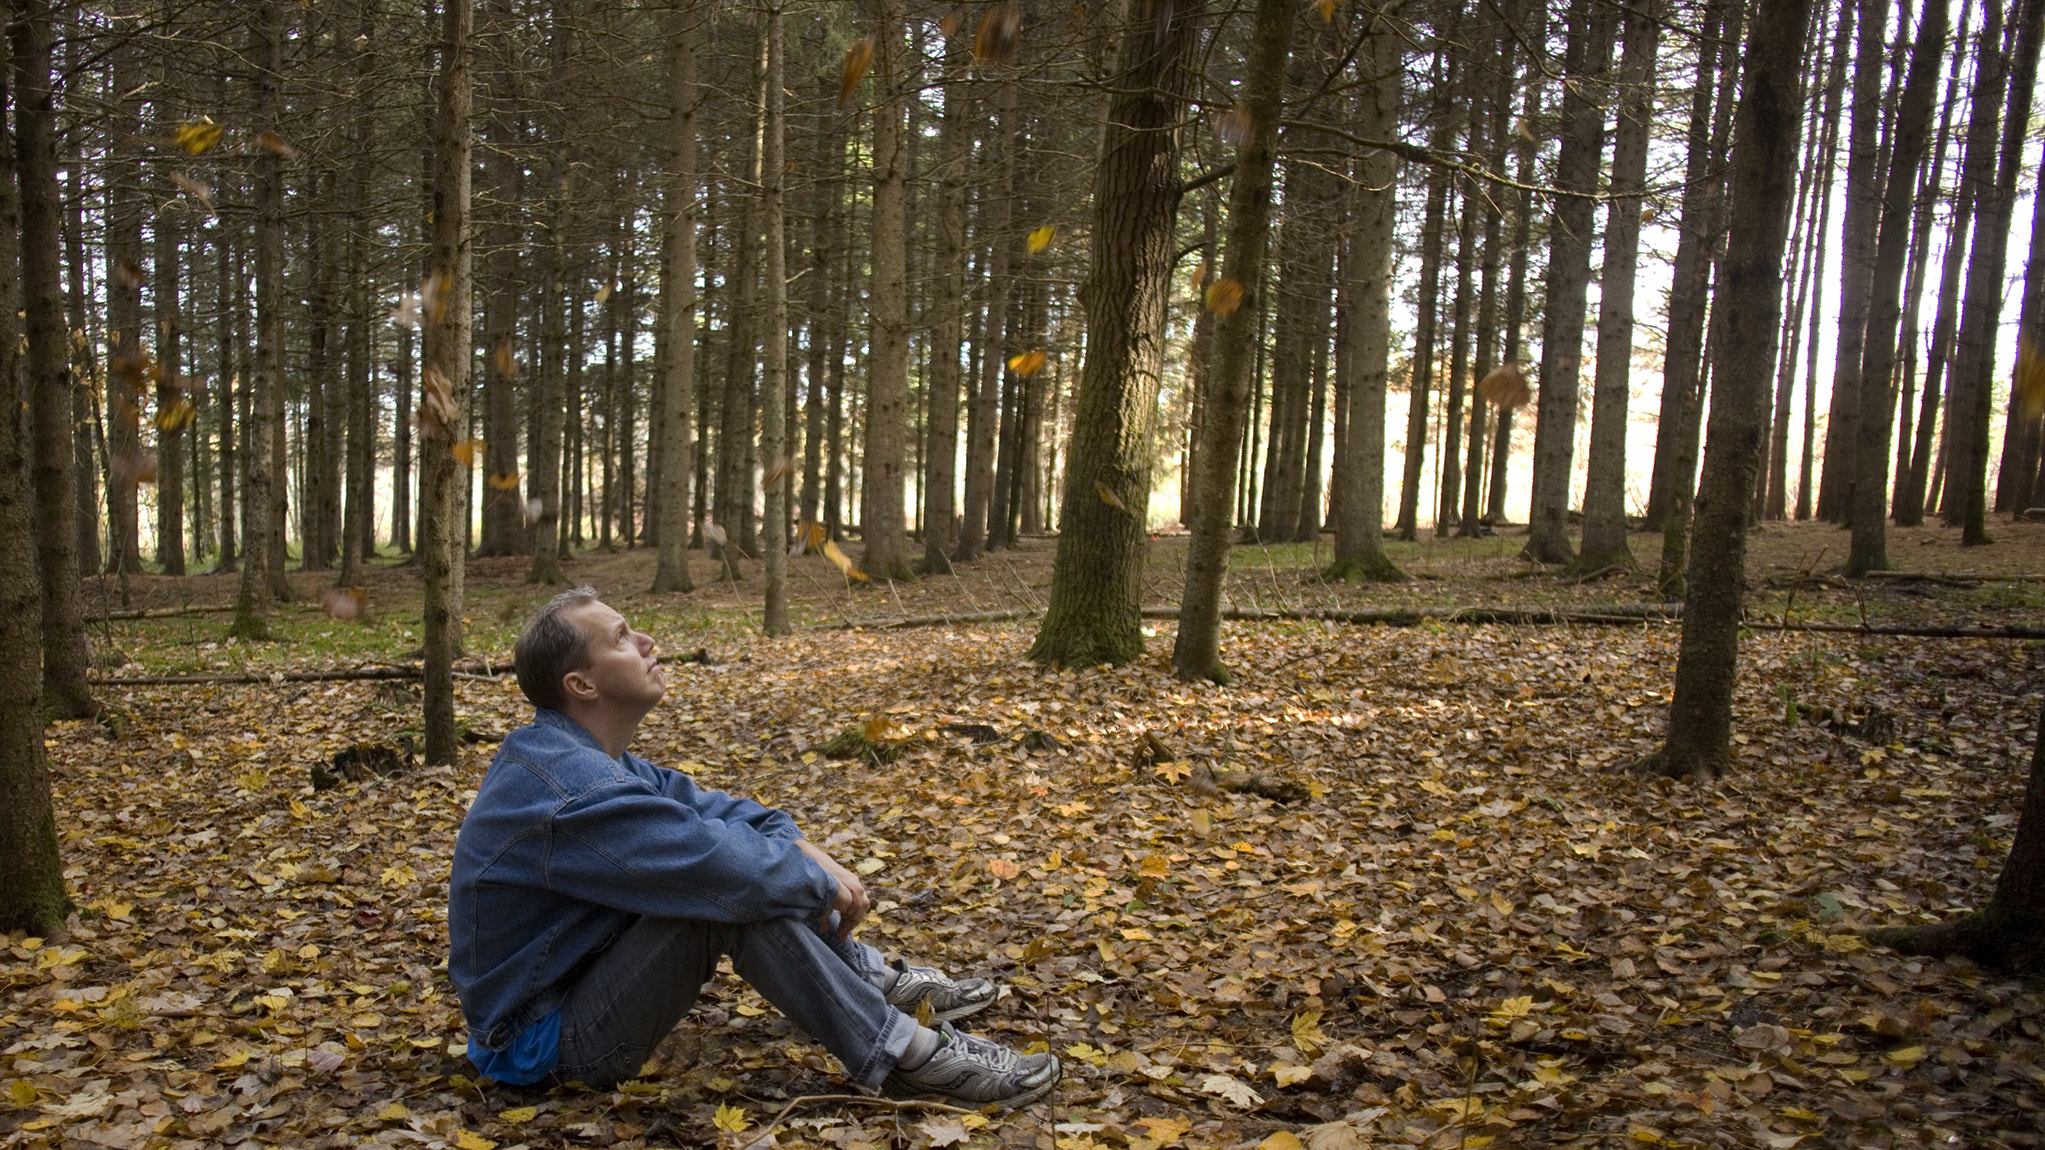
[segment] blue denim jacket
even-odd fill
[[[802,836],[791,816],[749,800],[699,788],[685,773],[658,768],[631,754],[610,758],[588,731],[562,713],[541,708],[532,723],[506,737],[464,819],[454,852],[449,895],[450,975],[459,992],[474,1051],[507,1052],[529,1026],[553,1019],[580,962],[643,915],[743,923],[785,916],[816,918],[830,910],[837,882],[796,846]]]

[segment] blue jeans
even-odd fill
[[[787,917],[740,924],[644,916],[593,957],[562,1004],[559,1060],[551,1080],[603,1087],[636,1076],[646,1059],[697,999],[702,986],[714,976],[719,956],[730,955],[735,972],[800,1028],[839,1059],[854,1082],[876,1089],[915,1035],[917,1022],[888,1003],[881,989],[890,969],[875,948],[819,931],[813,922]]]

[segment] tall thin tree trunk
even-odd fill
[[[1644,765],[1665,775],[1712,774],[1730,766],[1731,719],[1744,591],[1747,524],[1752,488],[1764,453],[1763,421],[1781,302],[1784,251],[1792,208],[1801,113],[1800,73],[1810,17],[1810,0],[1761,0],[1747,45],[1731,155],[1731,224],[1725,270],[1716,298],[1723,331],[1715,346],[1710,423],[1694,529],[1699,561],[1691,563],[1675,683],[1665,743]]]
[[[657,571],[651,589],[656,592],[692,592],[686,549],[690,535],[688,487],[695,448],[690,417],[696,387],[695,372],[698,298],[696,292],[697,102],[696,29],[704,14],[697,4],[671,8],[667,18],[669,100],[668,169],[664,190],[665,228],[663,234],[661,307],[667,347],[666,374],[661,391],[662,423],[666,440],[659,477],[660,491]]]
[[[1231,534],[1232,496],[1248,395],[1254,389],[1252,369],[1256,339],[1266,305],[1260,279],[1265,261],[1285,69],[1297,16],[1289,0],[1258,0],[1246,82],[1245,105],[1249,118],[1238,148],[1229,193],[1226,236],[1220,280],[1207,289],[1208,306],[1217,309],[1214,336],[1215,363],[1206,408],[1206,444],[1202,449],[1179,622],[1172,658],[1173,672],[1182,679],[1230,680],[1219,650],[1221,605]]]
[[[426,365],[420,401],[421,525],[419,555],[424,593],[424,758],[428,764],[454,763],[458,750],[452,670],[462,644],[461,619],[468,526],[457,517],[463,483],[452,449],[467,427],[471,323],[470,160],[470,118],[472,83],[472,0],[445,0],[434,134],[435,171],[432,186],[431,280],[437,289],[427,328]]]
[[[768,636],[786,635],[790,629],[787,601],[787,559],[792,466],[787,439],[786,415],[788,365],[789,299],[785,266],[787,241],[785,153],[784,28],[779,6],[765,13],[766,60],[764,73],[762,198],[765,216],[766,337],[763,342],[762,407],[760,455],[763,478],[762,546],[764,594],[763,629]]]
[[[275,149],[265,148],[256,157],[256,364],[252,380],[248,445],[244,461],[246,475],[245,558],[238,587],[235,616],[229,633],[245,640],[267,638],[269,610],[280,574],[271,569],[281,564],[273,535],[281,530],[282,474],[277,468],[274,442],[282,426],[283,251],[284,241],[282,159]],[[281,75],[284,17],[279,0],[265,0],[256,16],[254,63],[261,123],[271,131],[282,111]]]
[[[1625,506],[1627,428],[1633,354],[1635,276],[1646,175],[1654,71],[1660,27],[1660,0],[1648,0],[1627,10],[1610,186],[1611,200],[1605,233],[1590,443],[1588,449],[1580,569],[1587,572],[1617,565],[1630,569],[1636,562],[1627,546]]]
[[[877,91],[874,125],[872,256],[873,349],[868,382],[861,521],[864,544],[861,567],[871,578],[913,580],[909,561],[904,497],[908,382],[908,316],[906,188],[909,174],[904,140],[909,64],[905,57],[903,0],[876,0],[879,31],[874,63]]]
[[[1920,166],[1927,148],[1933,102],[1947,35],[1946,0],[1923,0],[1918,33],[1901,97],[1889,169],[1884,179],[1876,250],[1869,291],[1869,309],[1859,390],[1858,433],[1850,515],[1852,537],[1846,571],[1853,578],[1888,568],[1886,549],[1890,433],[1895,404],[1896,335],[1901,313],[1901,292],[1912,227],[1912,210]]]

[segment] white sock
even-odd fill
[[[944,1043],[943,1035],[937,1031],[920,1025],[911,1041],[897,1060],[897,1068],[906,1071],[913,1071],[923,1066],[928,1060]]]

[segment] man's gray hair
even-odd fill
[[[535,707],[561,711],[567,701],[563,681],[566,674],[588,667],[588,636],[584,629],[564,616],[571,610],[599,599],[592,587],[582,586],[556,595],[537,611],[525,625],[514,647],[514,668],[521,691]]]

